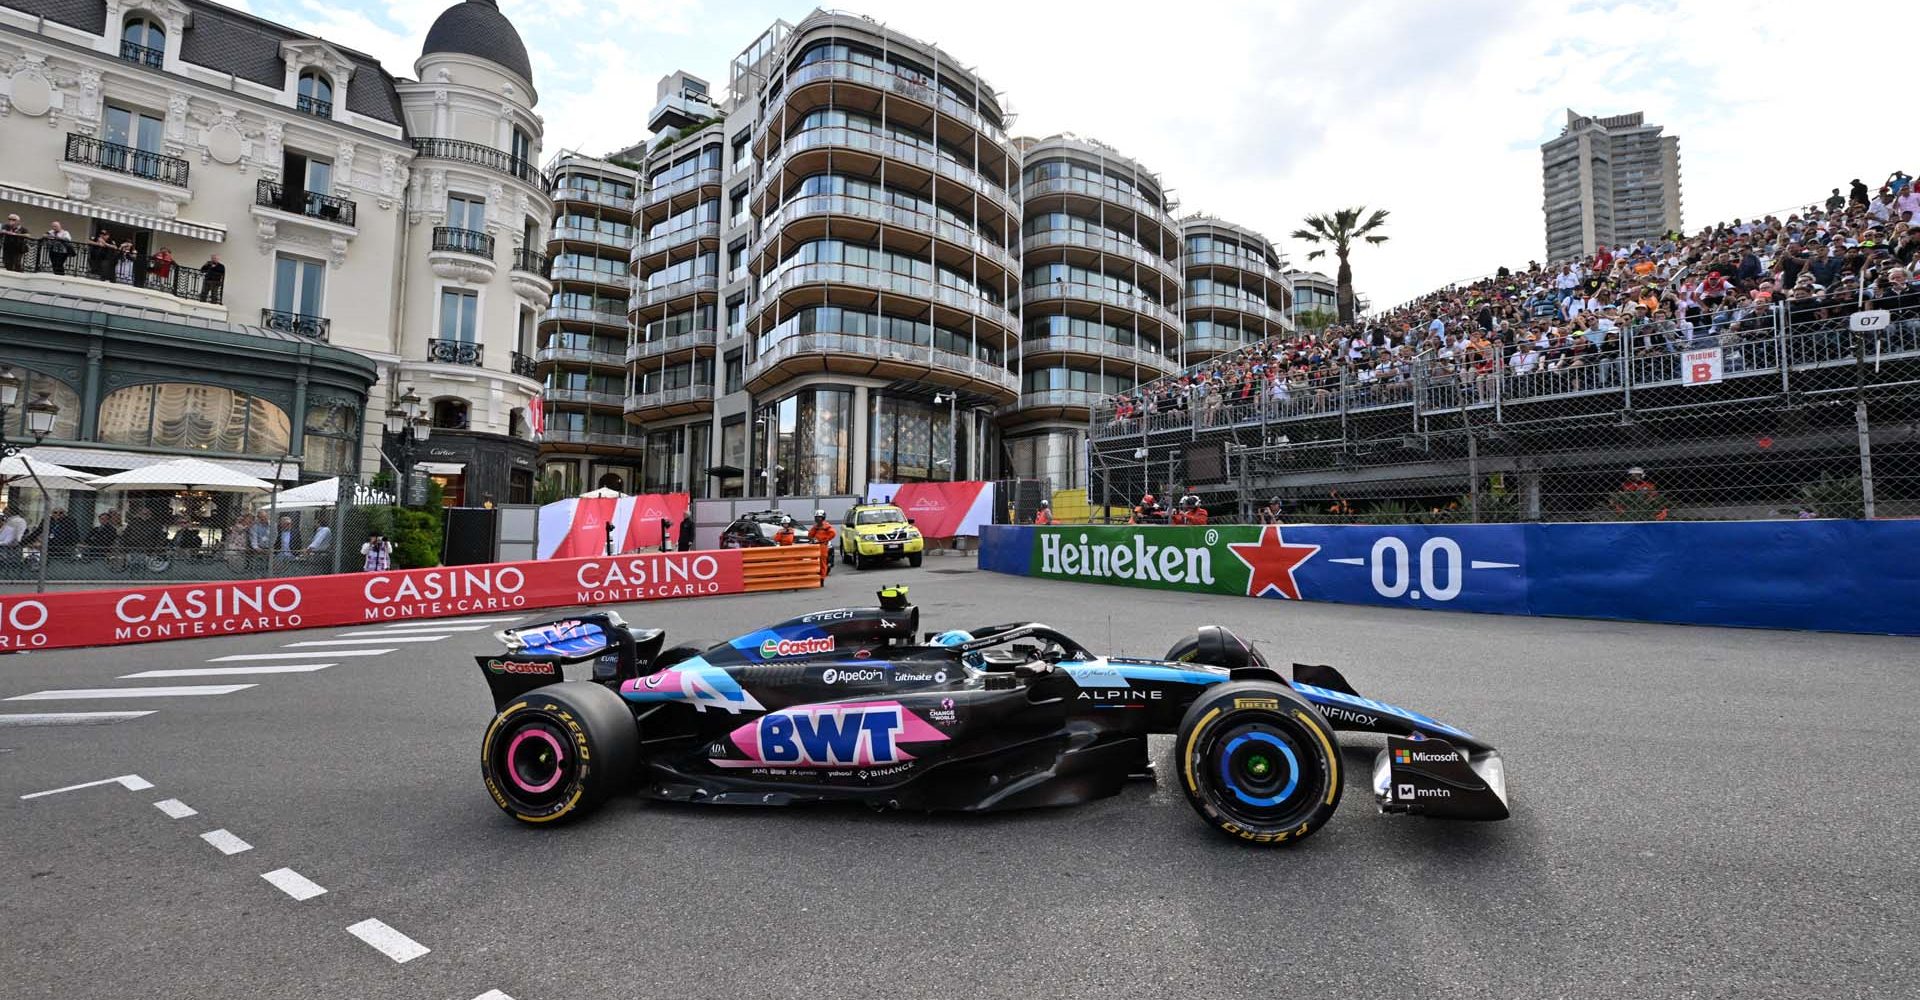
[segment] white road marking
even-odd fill
[[[398,636],[416,633],[434,632],[439,633],[459,633],[485,630],[490,627],[486,625],[458,626],[436,626],[422,625],[404,627],[391,626],[386,629],[367,630],[342,633],[340,638],[378,636]]]
[[[23,795],[19,798],[26,800],[115,783],[131,791],[145,790],[154,787],[152,783],[137,775],[129,774]]]
[[[434,620],[430,619],[411,619],[395,622],[384,627],[391,629],[396,629],[412,627],[434,627],[438,625],[481,625],[519,621],[527,616],[517,616]]]
[[[295,664],[264,665],[229,667],[206,667],[150,670],[121,676],[121,679],[147,679],[272,674],[314,672],[338,665],[333,663],[320,663],[308,664]]]
[[[232,855],[250,850],[253,846],[223,828],[202,833],[200,837],[225,855]]]
[[[289,868],[282,868],[262,874],[263,878],[298,902],[326,893],[326,889]]]
[[[397,963],[405,963],[428,953],[429,949],[377,919],[369,918],[346,928],[349,932]]]
[[[348,650],[312,650],[301,652],[246,654],[238,654],[213,658],[207,662],[229,662],[263,660],[309,659],[319,657],[346,657],[375,656],[393,652],[391,648],[367,650],[356,649]]]
[[[225,695],[256,686],[251,684],[167,686],[144,687],[47,690],[8,698],[7,701],[72,700],[97,699],[172,697]]]
[[[197,815],[197,811],[180,800],[176,799],[167,799],[154,803],[154,806],[170,818],[179,819]]]
[[[54,713],[20,713],[0,714],[0,727],[21,727],[110,724],[154,714],[150,711]]]
[[[283,648],[317,647],[339,645],[355,646],[366,645],[376,645],[384,643],[412,643],[437,641],[447,637],[440,634],[429,635],[396,634],[378,638],[343,638],[297,642],[285,644]]]
[[[472,999],[475,1000],[513,1000],[512,997],[497,989],[493,989]]]

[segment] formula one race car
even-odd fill
[[[634,785],[655,799],[722,804],[783,804],[848,799],[881,808],[975,811],[1071,804],[1117,793],[1129,778],[1151,778],[1147,735],[1174,732],[1176,777],[1196,811],[1215,828],[1247,841],[1270,844],[1301,840],[1329,820],[1341,799],[1343,761],[1336,729],[1382,734],[1386,743],[1372,764],[1371,787],[1382,811],[1490,821],[1508,817],[1503,767],[1495,749],[1465,732],[1421,714],[1361,696],[1331,667],[1295,664],[1291,682],[1226,628],[1208,626],[1173,646],[1165,660],[1102,657],[1049,626],[1026,622],[918,635],[919,613],[901,587],[881,590],[880,605],[806,614],[707,648],[663,648],[664,630],[633,628],[608,611],[500,631],[507,654],[477,657],[498,711],[483,739],[481,762],[486,789],[501,809],[527,824],[571,819]],[[589,661],[592,680],[564,681],[563,665]]]

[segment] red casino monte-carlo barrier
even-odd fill
[[[507,613],[562,606],[607,604],[818,586],[818,550],[798,547],[778,550],[725,550],[635,554],[352,574],[21,595],[0,594],[0,652],[116,644],[491,613]]]

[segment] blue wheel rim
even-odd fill
[[[1287,800],[1298,787],[1300,776],[1298,760],[1290,746],[1273,734],[1256,731],[1239,734],[1228,742],[1220,754],[1220,773],[1223,786],[1242,802],[1250,806],[1265,808],[1276,806]],[[1232,763],[1237,749],[1251,741],[1270,745],[1277,749],[1286,761],[1289,771],[1286,783],[1277,793],[1267,796],[1254,795],[1242,789],[1232,774]]]

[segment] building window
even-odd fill
[[[107,142],[148,153],[158,153],[162,150],[164,131],[164,119],[160,116],[109,103],[105,108],[106,128],[105,138]],[[136,157],[109,165],[104,161],[112,151],[102,151],[103,165],[113,169],[148,175],[157,172],[157,167],[141,168],[154,163],[154,157]]]
[[[333,107],[333,87],[328,78],[314,70],[305,70],[298,77],[296,105],[297,110],[325,118],[331,118]]]
[[[46,393],[49,401],[59,407],[52,430],[48,436],[56,440],[78,440],[81,414],[81,403],[79,395],[65,383],[28,369],[16,369],[23,380],[18,397],[22,404],[5,413],[5,423],[0,425],[0,437],[23,439],[29,435],[25,403],[35,400],[40,393]],[[31,487],[31,481],[27,480],[23,487]]]
[[[466,429],[469,425],[469,405],[466,400],[455,397],[442,397],[431,400],[431,419],[433,427],[451,429]]]
[[[323,263],[278,253],[275,262],[274,309],[279,312],[304,317],[318,317],[323,316],[325,267]]]
[[[724,392],[728,393],[737,392],[742,388],[743,376],[743,352],[739,350],[728,351],[724,359]]]
[[[160,69],[164,63],[165,31],[159,22],[144,15],[136,14],[126,19],[123,29],[120,51],[122,59]]]
[[[511,154],[518,163],[531,164],[533,159],[532,142],[531,137],[521,128],[514,126],[511,132]]]
[[[357,453],[361,430],[358,411],[349,404],[335,403],[324,405],[310,404],[305,417],[304,455],[301,468],[308,473],[335,475],[354,472],[357,462]]]
[[[485,200],[478,197],[449,194],[446,225],[451,228],[480,232],[485,230],[486,223]]]
[[[478,293],[449,288],[442,290],[439,325],[439,340],[477,343],[477,315]]]
[[[950,408],[912,400],[892,398],[875,393],[870,398],[870,434],[869,481],[895,483],[954,479],[951,445],[957,437],[950,429]]]
[[[719,477],[720,497],[739,497],[744,495],[745,475],[748,459],[745,413],[724,418],[722,423],[720,464],[730,470],[727,475]]]
[[[851,391],[807,388],[762,410],[757,417],[756,438],[772,432],[773,463],[770,478],[774,496],[846,494],[851,490]]]
[[[286,455],[290,446],[290,421],[287,412],[270,402],[222,387],[193,383],[152,383],[127,387],[111,393],[102,401],[99,413],[99,438],[103,443],[233,454]]]
[[[689,470],[689,492],[693,498],[706,498],[710,491],[711,436],[712,428],[710,423],[702,422],[688,426],[688,440],[687,459]]]

